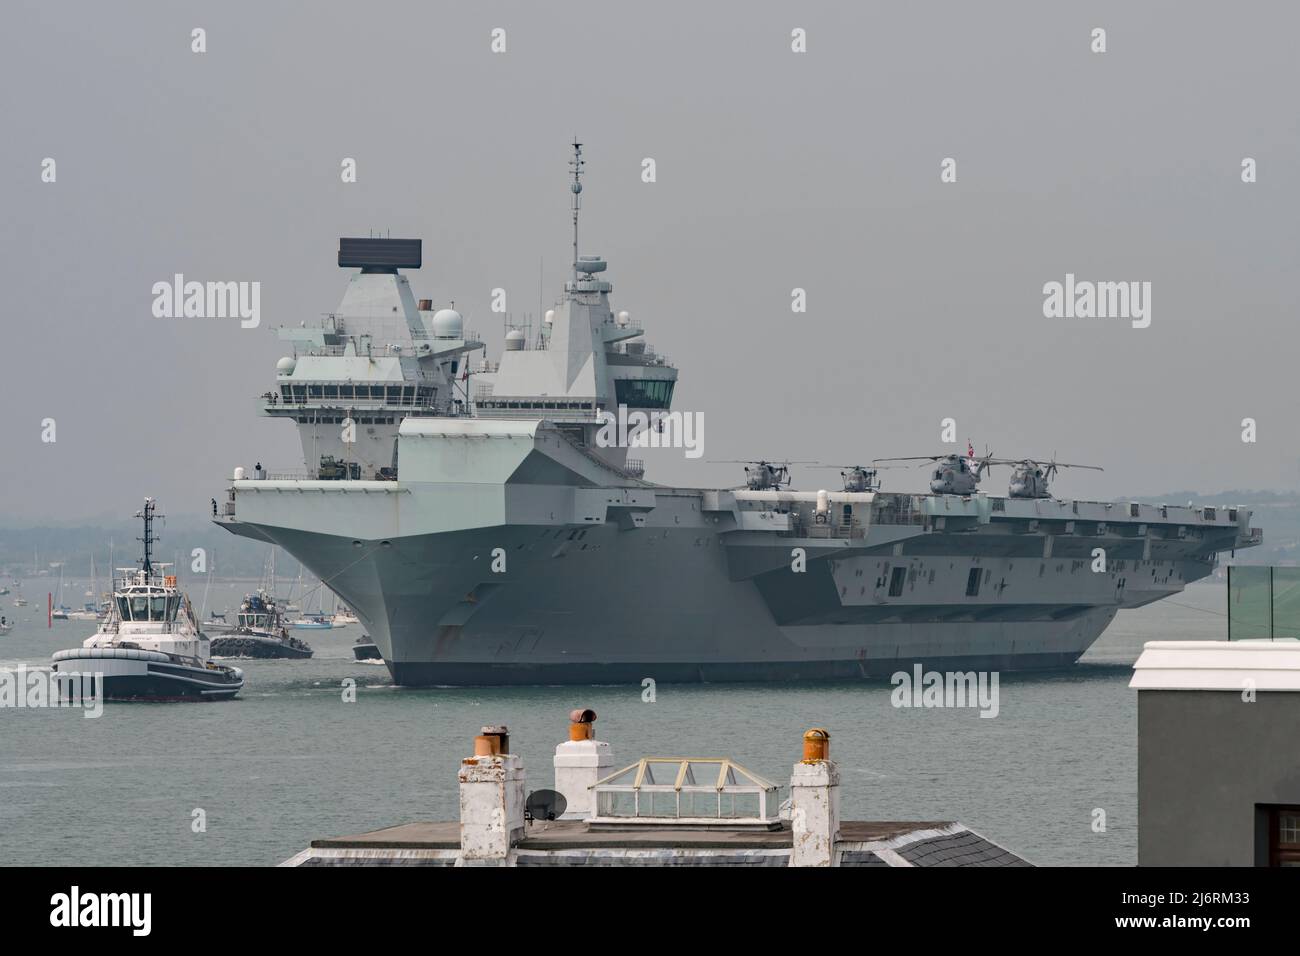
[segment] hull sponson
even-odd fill
[[[1069,665],[1091,645],[1122,607],[1137,607],[1174,593],[1213,570],[1216,552],[1259,542],[1245,512],[1105,503],[832,492],[830,516],[816,515],[816,493],[670,489],[626,479],[539,421],[405,421],[400,434],[401,482],[235,481],[238,514],[221,520],[230,531],[278,543],[327,583],[357,614],[399,684],[495,684],[826,679],[884,676],[918,662],[940,668],[1015,670]],[[1106,552],[1105,570],[1096,570],[1096,550]]]

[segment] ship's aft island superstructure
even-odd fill
[[[851,469],[841,491],[793,491],[778,481],[717,490],[660,486],[647,482],[625,448],[597,440],[607,413],[669,413],[677,370],[643,344],[642,328],[611,308],[603,259],[579,256],[576,236],[583,158],[575,143],[571,187],[574,233],[573,275],[535,340],[512,330],[498,366],[465,364],[480,344],[449,316],[415,308],[400,269],[419,265],[415,247],[397,240],[344,240],[339,263],[358,267],[340,314],[320,329],[287,333],[300,353],[279,361],[280,389],[263,407],[298,420],[311,478],[246,480],[237,469],[220,522],[232,532],[282,545],[353,608],[399,684],[472,684],[807,679],[885,676],[918,662],[941,668],[1008,670],[1065,666],[1077,660],[1121,609],[1156,601],[1211,573],[1220,553],[1260,542],[1247,510],[1064,500],[1042,496],[884,492]],[[356,426],[355,443],[336,438],[348,417]]]

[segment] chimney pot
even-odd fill
[[[594,740],[594,724],[596,717],[594,710],[586,709],[575,709],[569,714],[570,724],[570,741]]]
[[[480,733],[482,736],[493,737],[497,739],[497,748],[494,752],[500,754],[506,754],[510,753],[509,729],[504,725],[489,725],[481,728]]]
[[[828,731],[822,728],[811,728],[803,736],[803,762],[810,763],[829,759],[830,735]]]

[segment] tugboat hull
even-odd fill
[[[292,643],[277,639],[244,634],[233,634],[211,638],[211,655],[221,657],[239,657],[265,659],[307,659],[313,656],[313,650],[303,642]]]
[[[54,655],[52,669],[56,675],[100,675],[105,699],[116,700],[171,701],[178,700],[222,700],[234,698],[244,686],[243,672],[239,668],[218,666],[195,666],[178,660],[164,653],[140,649],[114,648],[82,648],[60,651]],[[60,679],[60,693],[66,697],[68,689]]]

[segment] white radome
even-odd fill
[[[505,349],[509,351],[523,350],[525,339],[523,331],[516,329],[507,333],[505,337]]]
[[[276,366],[277,375],[283,377],[287,377],[292,375],[296,367],[296,362],[294,358],[286,356],[279,359]]]
[[[556,311],[553,309],[548,309],[544,315],[544,322],[547,324],[552,324],[556,316]]]
[[[463,316],[457,311],[453,309],[440,309],[433,315],[433,336],[440,338],[461,338],[463,334],[464,324]]]
[[[630,322],[631,317],[629,312],[625,310],[617,312],[616,320],[618,325],[626,327]]]

